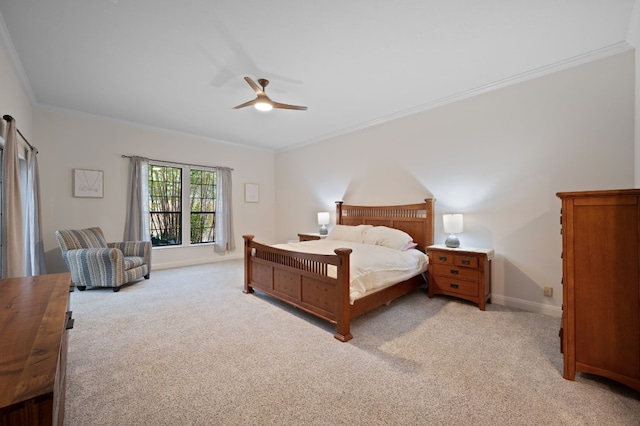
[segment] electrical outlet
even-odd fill
[[[552,297],[553,295],[553,288],[551,287],[544,287],[544,296],[548,297]]]

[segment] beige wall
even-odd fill
[[[15,119],[19,129],[26,138],[31,142],[32,128],[32,107],[29,98],[17,76],[4,45],[0,41],[0,117],[6,115],[10,115]]]
[[[278,153],[276,157],[276,192],[278,209],[277,236],[282,241],[292,238],[298,231],[316,231],[315,212],[323,210],[335,211],[333,201],[340,200],[355,204],[387,204],[414,203],[432,194],[437,199],[436,243],[444,241],[440,214],[447,212],[465,213],[465,232],[459,236],[463,246],[492,248],[497,252],[493,267],[493,302],[559,315],[562,296],[560,280],[561,276],[560,203],[554,194],[559,191],[632,187],[634,183],[634,53],[630,51],[622,54],[481,95],[449,105],[334,138],[324,142]],[[554,287],[553,298],[544,298],[544,286]]]
[[[233,168],[233,204],[236,244],[236,251],[223,257],[214,253],[211,245],[188,247],[157,248],[153,252],[153,264],[155,269],[202,263],[242,256],[242,233],[254,233],[272,240],[275,207],[274,170],[274,153],[265,151],[250,149],[206,139],[166,132],[80,114],[45,108],[35,108],[34,131],[40,153],[39,162],[42,179],[43,226],[48,270],[52,272],[64,268],[54,235],[55,229],[100,226],[109,241],[121,241],[124,229],[126,204],[128,161],[120,155],[139,155],[155,159]],[[73,198],[72,193],[72,172],[75,168],[104,170],[104,198]],[[258,183],[260,187],[260,203],[244,203],[244,182]]]
[[[635,49],[636,53],[635,58],[635,187],[640,188],[640,54],[637,53],[640,48],[640,0],[635,0],[634,7],[629,26],[627,40]]]

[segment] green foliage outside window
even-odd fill
[[[183,211],[182,200],[182,167],[173,167],[149,164],[149,198],[151,238],[153,246],[182,245],[182,215]],[[190,204],[188,213],[190,221],[190,240],[191,244],[214,242],[215,234],[215,195],[216,175],[215,171],[190,169]]]
[[[216,175],[214,171],[198,170],[190,170],[190,211],[191,239],[191,244],[209,242],[214,242],[215,216],[215,195]]]
[[[182,215],[182,168],[153,165],[149,165],[149,175],[150,225],[152,246],[180,245],[182,241],[181,225]]]

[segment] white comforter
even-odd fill
[[[335,254],[334,250],[338,248],[350,248],[354,251],[350,255],[350,299],[351,305],[357,299],[369,292],[375,291],[407,279],[426,271],[428,260],[427,256],[419,250],[413,249],[402,251],[392,249],[382,246],[344,241],[323,239],[319,240],[279,244],[275,245],[275,247],[287,250],[317,254]],[[335,267],[328,272],[335,277]]]

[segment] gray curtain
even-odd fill
[[[30,276],[46,274],[46,267],[44,259],[44,248],[41,224],[40,191],[39,178],[39,172],[36,149],[30,149],[27,154],[27,182],[26,186],[27,206],[25,214],[26,222],[26,242],[27,246],[26,255],[26,275]]]
[[[3,156],[2,191],[2,278],[20,277],[25,275],[25,254],[22,200],[20,189],[20,178],[19,147],[17,137],[17,130],[15,120],[8,120],[5,144]]]
[[[134,156],[130,158],[129,167],[129,182],[127,202],[127,208],[124,233],[124,241],[151,241],[150,228],[149,204],[148,169],[148,158]]]
[[[215,251],[222,253],[235,250],[235,241],[233,229],[232,198],[232,169],[224,167],[216,167],[216,177],[217,181],[216,185],[215,228]]]

